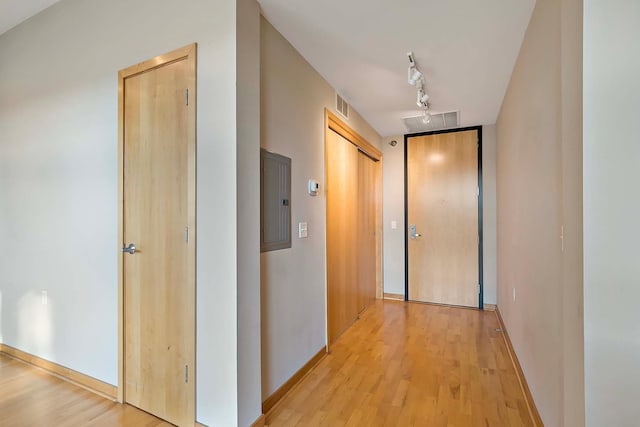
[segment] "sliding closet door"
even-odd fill
[[[358,149],[346,139],[331,130],[327,136],[326,149],[327,240],[327,280],[328,328],[329,342],[332,342],[353,323],[358,313],[357,287],[358,279],[358,183]]]
[[[378,193],[379,161],[374,160],[351,142],[331,129],[327,134],[326,149],[326,157],[327,235],[327,306],[329,343],[333,342],[357,319],[359,314],[372,303],[376,295],[377,265],[377,237],[376,239]]]
[[[357,225],[358,235],[358,283],[357,296],[359,313],[369,306],[375,298],[376,280],[376,178],[377,163],[364,153],[358,152],[358,221]]]

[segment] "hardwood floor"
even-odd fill
[[[527,406],[501,333],[495,331],[499,326],[495,313],[475,310],[386,300],[378,301],[362,314],[360,319],[332,345],[331,352],[267,415],[267,425],[272,426],[478,426],[533,426]],[[165,422],[133,407],[112,402],[30,366],[0,354],[0,426],[24,427],[106,426],[137,427],[171,426]]]
[[[501,333],[496,331],[499,326],[495,313],[476,310],[386,300],[378,301],[361,315],[361,319],[332,345],[331,352],[267,415],[267,425],[272,426],[533,426],[527,405]]]
[[[0,354],[0,426],[23,427],[66,427],[91,426],[142,427],[172,426],[153,416],[128,405],[123,405],[110,401],[84,389],[57,378],[41,370]]]

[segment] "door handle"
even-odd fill
[[[123,246],[121,249],[122,253],[126,253],[133,254],[136,252],[136,248],[135,244],[131,243],[127,246],[125,248],[125,244],[123,242]]]
[[[410,234],[410,238],[414,240],[422,235],[418,233],[417,232],[416,226],[415,224],[411,224],[409,228]]]

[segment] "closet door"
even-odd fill
[[[359,156],[357,148],[345,138],[332,131],[328,135],[326,146],[327,247],[327,285],[328,335],[330,343],[340,336],[356,319],[358,312],[358,208]]]
[[[358,235],[358,283],[357,290],[358,314],[367,308],[375,298],[376,276],[376,238],[375,234],[376,228],[376,171],[377,163],[364,153],[358,152],[358,221],[357,225]]]

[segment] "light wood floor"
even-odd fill
[[[276,406],[266,419],[269,426],[465,426],[531,426],[528,410],[501,334],[495,331],[499,326],[494,313],[413,303],[378,301],[362,315],[360,320],[338,339],[327,356]],[[0,426],[30,427],[99,426],[171,426],[156,418],[131,406],[117,404],[0,354]]]
[[[144,427],[172,426],[161,420],[133,407],[112,402],[93,393],[52,376],[38,369],[0,354],[0,426],[23,427],[75,427],[84,426]]]
[[[532,426],[528,409],[501,333],[496,331],[499,325],[494,312],[390,301],[378,301],[361,315],[361,319],[338,339],[327,356],[274,408],[267,418],[268,426]]]

